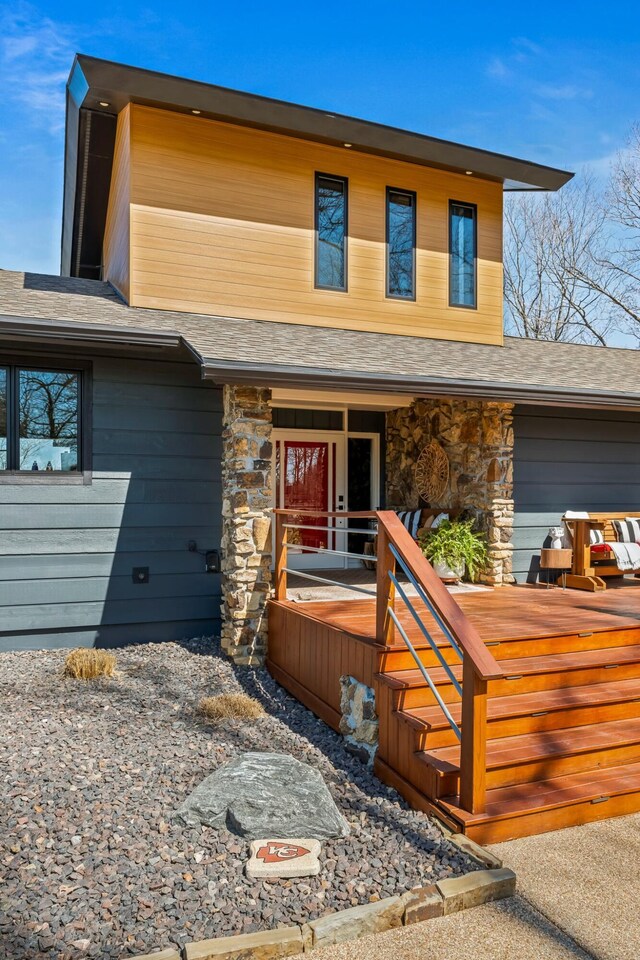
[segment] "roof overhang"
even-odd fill
[[[130,349],[176,349],[184,346],[184,341],[180,334],[166,331],[159,332],[131,327],[116,327],[99,324],[85,324],[74,321],[66,321],[57,319],[47,320],[41,318],[19,317],[8,315],[0,315],[0,339],[9,339],[15,343],[35,342],[39,345],[77,344],[88,346],[101,346],[116,347],[124,352]]]
[[[415,378],[384,374],[290,365],[238,363],[205,358],[201,360],[202,376],[219,384],[236,383],[260,386],[334,390],[339,394],[345,390],[370,392],[376,389],[423,397],[454,397],[493,401],[601,409],[640,410],[640,396],[631,399],[628,393],[597,391],[588,388],[583,391],[567,388],[507,382],[430,377]]]
[[[67,105],[62,260],[62,274],[97,278],[108,195],[117,114],[130,102],[191,115],[197,109],[201,116],[332,145],[352,144],[353,150],[455,172],[473,171],[473,175],[502,183],[505,190],[557,190],[574,175],[570,172],[484,150],[340,114],[77,54],[67,84]]]

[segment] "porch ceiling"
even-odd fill
[[[202,368],[203,377],[219,382],[243,382],[274,387],[380,392],[419,396],[457,396],[573,406],[640,409],[640,350],[529,340],[509,337],[499,346],[250,320],[128,307],[105,282],[0,271],[0,331],[42,344],[46,336],[95,343],[97,331],[104,331],[104,338],[121,340],[124,329],[132,340],[143,335],[150,342],[184,344]]]

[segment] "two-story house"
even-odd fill
[[[566,510],[628,510],[640,499],[640,367],[637,351],[522,340],[503,336],[502,211],[505,190],[558,190],[572,175],[542,165],[354,118],[78,55],[68,82],[61,277],[0,271],[0,649],[152,641],[221,633],[224,647],[240,663],[258,663],[266,654],[268,605],[274,561],[273,507],[288,508],[304,519],[289,536],[287,565],[303,574],[362,568],[354,545],[368,518],[339,516],[378,509],[467,509],[487,533],[490,556],[482,578],[488,586],[537,581],[540,547]],[[441,458],[443,482],[428,504],[416,465],[427,450],[427,473]],[[308,704],[337,725],[339,688],[324,699],[315,692]],[[281,672],[278,676],[300,693],[301,680]]]

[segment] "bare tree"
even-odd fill
[[[582,285],[597,294],[612,312],[618,327],[632,333],[640,342],[640,125],[634,125],[625,150],[620,153],[612,166],[608,187],[600,204],[603,229],[597,237],[592,237],[585,241],[585,256],[580,259],[570,250],[563,250],[564,269]]]
[[[607,334],[612,324],[611,311],[600,290],[585,279],[594,270],[593,250],[599,249],[605,225],[605,216],[591,180],[587,176],[577,183],[572,183],[556,194],[518,194],[508,198],[505,208],[505,248],[504,255],[506,324],[508,331],[529,338],[605,344]],[[606,281],[601,270],[600,279]]]

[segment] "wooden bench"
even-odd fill
[[[622,520],[634,515],[633,509],[623,512],[589,512],[588,518],[563,518],[563,521],[571,531],[573,543],[573,552],[571,573],[566,576],[566,586],[591,591],[606,590],[606,577],[622,577],[625,573],[616,566],[614,554],[606,548],[605,543],[618,540],[612,520]],[[590,544],[590,533],[594,529],[602,532],[605,544]],[[640,577],[640,573],[636,573],[635,577]]]

